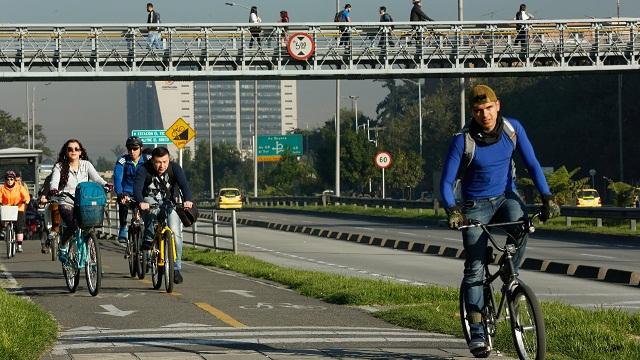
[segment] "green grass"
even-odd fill
[[[57,325],[52,316],[33,303],[15,296],[8,294],[0,288],[0,359],[39,359],[47,350],[51,348],[57,337]]]
[[[395,208],[391,209],[375,208],[350,205],[343,206],[302,206],[298,207],[278,206],[273,208],[310,211],[322,213],[355,214],[359,215],[376,216],[387,218],[392,218],[411,219],[421,221],[431,220],[431,221],[444,220],[446,216],[443,209],[437,216],[433,209],[408,209],[404,210]],[[576,218],[572,218],[572,226],[567,228],[565,217],[559,217],[544,223],[540,223],[535,226],[540,229],[569,232],[600,234],[605,235],[638,236],[638,232],[634,232],[630,230],[629,221],[616,220],[610,219],[603,219],[603,227],[596,227],[596,219]]]
[[[364,305],[380,307],[381,311],[374,313],[376,317],[400,326],[422,330],[462,336],[458,307],[458,289],[434,286],[414,286],[379,280],[364,279],[282,267],[250,257],[184,247],[183,259],[203,265],[226,269],[286,285],[303,295],[320,299],[330,303],[346,305]],[[640,359],[640,314],[630,314],[617,310],[586,310],[558,303],[542,303],[545,316],[548,359]],[[501,323],[496,346],[503,352],[515,353],[507,324]]]

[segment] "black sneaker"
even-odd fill
[[[472,334],[471,339],[468,345],[470,352],[476,357],[486,357],[489,353],[490,350],[484,334]]]
[[[174,270],[174,283],[177,284],[181,284],[183,282],[183,278],[179,270]]]

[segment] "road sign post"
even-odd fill
[[[392,162],[392,157],[390,153],[386,152],[378,152],[374,158],[374,162],[376,166],[382,170],[382,199],[386,198],[385,183],[385,169],[391,166]]]
[[[182,158],[183,152],[183,148],[195,137],[196,131],[181,117],[179,117],[170,128],[165,131],[165,134],[173,143],[179,150],[179,163],[182,168]]]

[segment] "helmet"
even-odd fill
[[[16,173],[12,170],[7,170],[4,175],[4,179],[6,180],[10,178],[16,179]]]
[[[140,138],[136,136],[131,136],[133,137],[129,137],[126,141],[126,146],[127,148],[134,147],[143,147],[143,143],[141,139]]]

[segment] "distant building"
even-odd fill
[[[128,131],[136,129],[158,129],[170,126],[179,114],[196,129],[196,141],[203,140],[208,141],[209,107],[207,84],[210,83],[212,137],[214,142],[232,144],[244,153],[251,149],[254,117],[254,81],[227,81],[217,81],[177,82],[168,87],[164,82],[130,82],[127,87],[128,123]],[[298,127],[297,90],[297,82],[293,80],[265,80],[258,82],[258,133],[264,135],[273,135],[284,134]]]

